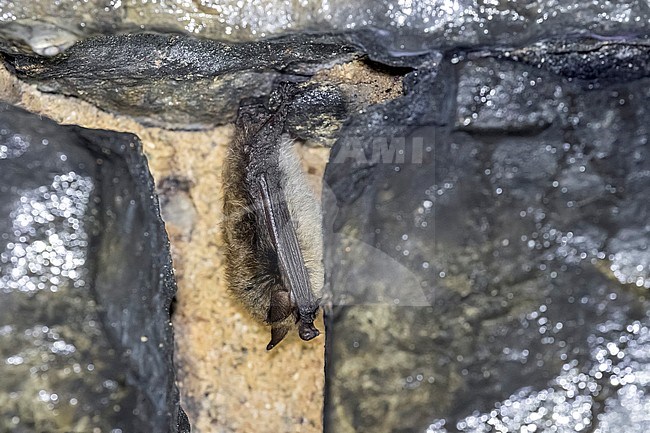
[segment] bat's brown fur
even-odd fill
[[[225,163],[223,176],[225,217],[223,231],[227,246],[226,275],[231,292],[251,313],[257,320],[271,325],[272,338],[267,349],[274,347],[295,326],[298,319],[288,288],[284,286],[278,266],[278,260],[270,234],[260,219],[260,205],[250,190],[251,158],[262,158],[270,168],[265,168],[265,174],[271,177],[277,176],[280,183],[292,223],[296,233],[315,299],[319,299],[323,284],[321,217],[319,205],[308,186],[292,144],[281,137],[283,122],[282,114],[266,118],[266,131],[259,123],[252,124],[241,116],[238,125],[239,136],[232,143]],[[263,155],[256,155],[247,144],[256,134],[265,134],[265,138],[275,142],[264,146]],[[269,126],[268,122],[277,122],[280,124]],[[319,307],[314,304],[314,316]]]

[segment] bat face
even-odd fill
[[[237,124],[240,135],[231,146],[224,170],[224,236],[227,245],[226,274],[230,290],[257,319],[271,325],[271,340],[267,346],[269,350],[279,343],[291,329],[297,328],[300,339],[311,340],[320,334],[313,324],[318,312],[319,304],[318,294],[322,288],[323,272],[321,260],[322,249],[320,208],[307,186],[296,155],[290,143],[281,139],[287,110],[281,105],[276,112],[270,114],[261,106],[252,106],[241,109]]]

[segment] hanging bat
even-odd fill
[[[320,334],[313,324],[319,308],[319,297],[323,284],[322,249],[322,227],[320,207],[308,185],[291,142],[282,137],[287,113],[287,105],[283,102],[271,112],[261,104],[240,107],[237,123],[237,136],[230,146],[223,173],[225,219],[223,229],[227,247],[226,276],[230,291],[247,307],[255,318],[271,326],[271,338],[266,350],[272,349],[297,325],[299,337],[307,342]]]

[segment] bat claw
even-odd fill
[[[266,347],[266,350],[269,351],[274,348],[277,343],[273,343],[272,341],[268,343]]]
[[[271,327],[271,341],[267,344],[266,349],[267,351],[272,349],[284,339],[288,332],[288,328],[283,326],[276,327]]]

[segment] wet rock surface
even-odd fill
[[[153,193],[153,183],[138,140],[132,135],[63,126],[3,103],[0,107],[0,196],[0,297],[4,308],[0,323],[1,430],[14,432],[59,431],[152,431],[189,432],[189,424],[180,406],[173,365],[174,344],[168,308],[176,290],[167,238]]]
[[[42,89],[80,96],[110,111],[134,116],[143,122],[171,128],[203,128],[229,122],[241,98],[269,93],[278,79],[307,80],[304,94],[296,99],[289,130],[295,137],[329,144],[340,136],[329,164],[324,194],[328,277],[326,431],[429,432],[547,431],[644,432],[650,429],[648,393],[648,264],[647,192],[648,8],[644,2],[486,1],[371,2],[365,7],[339,2],[250,2],[245,10],[233,3],[120,1],[1,2],[1,48],[11,66]],[[178,356],[184,402],[198,431],[320,431],[321,348],[290,343],[284,352],[270,356],[255,349],[267,336],[229,302],[221,276],[220,193],[216,187],[228,131],[179,135],[153,128],[143,130],[161,193],[181,285],[174,321],[182,337]],[[315,53],[303,44],[320,36],[287,37],[299,44],[254,43],[242,51],[227,45],[175,36],[109,36],[84,40],[105,33],[172,31],[231,41],[248,41],[296,30],[336,31],[344,35],[328,37],[371,59],[333,65],[332,59],[351,60],[350,52],[326,51]],[[382,97],[371,89],[380,79],[395,84]],[[84,59],[90,46],[99,58],[116,57],[119,63]],[[390,67],[390,74],[377,74],[372,62]],[[308,171],[318,177],[321,167],[316,156]],[[11,81],[10,98],[20,98],[20,92]],[[141,60],[142,69],[133,68],[133,58]],[[124,118],[109,125],[122,128]]]
[[[345,126],[332,152],[324,181],[331,191],[324,196],[326,261],[330,291],[328,325],[325,431],[430,432],[548,431],[643,432],[649,428],[650,314],[648,260],[648,167],[648,78],[632,79],[618,63],[619,56],[599,57],[599,68],[571,60],[576,54],[569,49],[563,62],[572,65],[569,74],[536,62],[514,62],[506,58],[438,57],[405,78],[405,96],[354,118]],[[637,55],[634,62],[647,63],[647,54]]]
[[[523,48],[503,51],[500,56],[544,68],[569,79],[596,80],[600,83],[613,83],[650,76],[650,40],[631,36],[607,37],[592,36],[566,37],[544,40]]]
[[[340,38],[325,36],[295,36],[269,41],[244,44],[229,44],[177,35],[142,34],[97,37],[77,43],[64,53],[51,58],[20,55],[7,55],[6,60],[21,78],[38,84],[42,90],[77,96],[108,111],[129,115],[146,123],[169,128],[191,129],[225,124],[233,122],[241,99],[269,94],[277,80],[298,81],[323,69],[359,56],[353,47]],[[341,111],[339,92],[333,87],[328,95],[327,89],[321,89],[318,97],[327,104],[333,105],[335,113]]]
[[[190,34],[206,38],[233,41],[248,41],[295,32],[370,30],[370,36],[365,39],[381,57],[388,52],[413,54],[442,46],[479,46],[503,43],[523,44],[528,41],[556,35],[567,35],[578,32],[613,35],[646,33],[650,15],[646,2],[639,0],[619,2],[575,2],[567,0],[479,0],[417,0],[409,1],[373,0],[351,3],[345,0],[324,0],[314,1],[254,0],[243,2],[236,0],[171,1],[157,2],[146,0],[81,0],[39,1],[1,0],[0,5],[0,34],[13,42],[14,49],[29,50],[47,55],[55,55],[75,41],[99,34],[117,32],[154,31]]]

